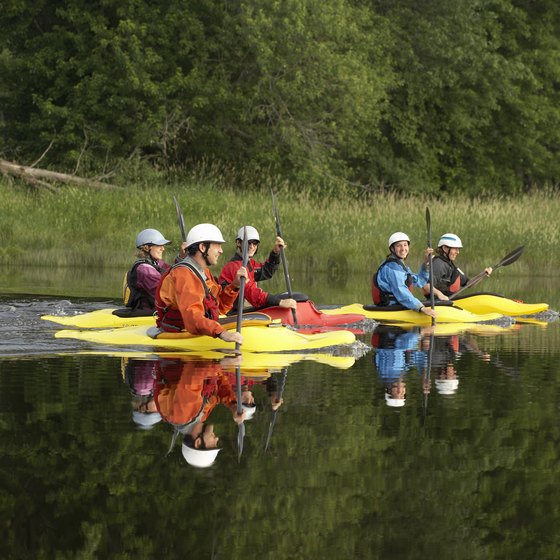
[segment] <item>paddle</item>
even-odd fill
[[[274,428],[275,423],[278,410],[278,408],[272,412],[271,423],[270,421],[269,429],[265,445],[265,453],[269,446]],[[283,368],[282,373],[283,375],[281,383],[279,393],[278,391],[277,401],[279,402],[282,398],[286,382],[288,368]]]
[[[246,278],[242,277],[240,280],[240,286],[238,295],[237,316],[236,332],[241,333],[242,322],[243,318],[243,312],[245,285]],[[236,366],[236,385],[237,407],[237,414],[242,415],[241,371],[240,366]],[[243,230],[242,253],[242,266],[246,268],[248,261],[248,241],[246,227],[244,227]],[[238,429],[238,461],[240,460],[243,449],[243,444],[245,432],[245,427],[244,422],[240,422]],[[238,355],[240,352],[240,345],[237,341],[235,345],[235,350]]]
[[[186,242],[187,237],[186,232],[184,220],[179,204],[175,196],[173,196],[174,201],[176,209],[179,226],[181,231],[182,239],[183,242]]]
[[[503,266],[507,266],[517,261],[519,257],[520,257],[524,250],[524,246],[520,246],[510,253],[504,257],[499,262],[492,266],[493,271]],[[481,281],[487,276],[485,271],[481,272],[467,282],[463,287],[453,294],[449,299],[452,300],[465,290],[476,285]]]
[[[293,294],[289,276],[287,262],[285,254],[283,247],[280,247],[280,253],[285,279],[287,292],[289,298],[293,298]],[[278,212],[274,194],[271,188],[271,193],[276,226],[276,230],[277,236],[283,238],[282,234]],[[292,311],[294,326],[298,326],[296,311],[294,308]]]
[[[432,312],[435,307],[434,295],[433,276],[433,262],[432,255],[430,252],[429,257],[429,272],[430,294],[430,301]],[[432,248],[431,237],[431,221],[430,212],[428,207],[426,207],[426,213],[427,235],[427,240],[428,248],[431,249]],[[432,317],[431,325],[434,326],[436,322],[435,317]]]

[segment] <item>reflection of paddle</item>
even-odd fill
[[[288,297],[291,298],[293,297],[292,293],[291,282],[289,276],[287,262],[284,249],[281,245],[280,250],[280,254],[282,262],[284,273]],[[277,237],[278,236],[282,238],[282,234],[278,212],[276,203],[273,191],[271,188],[271,193],[276,226]],[[297,319],[296,310],[292,308],[292,311],[294,326],[298,327]]]
[[[182,239],[183,242],[186,242],[186,231],[185,227],[184,220],[179,204],[175,196],[173,196],[174,201],[176,209],[178,222],[181,231]]]
[[[426,377],[423,384],[424,395],[423,406],[423,415],[422,424],[424,424],[426,419],[428,402],[428,396],[430,388],[431,382],[431,371],[433,358],[434,338],[434,331],[430,335],[430,343],[428,353],[428,357],[427,370]]]
[[[273,410],[270,424],[264,451],[266,452],[269,446],[272,435],[274,428],[275,423],[278,410],[279,409]],[[288,368],[283,368],[282,372],[283,374],[281,384],[276,400],[280,402],[282,398],[286,381]]]
[[[493,271],[503,266],[507,266],[517,261],[519,257],[520,257],[524,250],[524,246],[521,246],[516,249],[507,255],[500,261],[496,264],[492,266]],[[476,285],[486,277],[487,277],[486,271],[483,271],[468,281],[466,285],[453,294],[450,298],[452,300],[465,290]]]
[[[430,252],[428,261],[429,267],[429,272],[430,294],[430,302],[432,311],[434,311],[435,305],[434,296],[433,273],[433,262],[432,255]],[[430,212],[428,207],[426,207],[426,213],[427,235],[427,244],[429,249],[433,248],[432,247],[431,240],[431,221]],[[435,317],[432,317],[431,323],[433,327],[436,322]]]
[[[243,309],[245,285],[246,277],[241,277],[240,282],[240,286],[238,296],[238,305],[237,324],[236,329],[238,333],[241,333],[241,329],[243,317]],[[242,415],[242,402],[241,379],[241,373],[240,366],[236,366],[236,383],[237,405],[237,414]],[[246,227],[243,227],[242,258],[242,266],[246,268],[248,260],[248,243]],[[240,460],[243,449],[243,443],[245,432],[245,426],[243,421],[238,426],[238,460]],[[235,347],[236,353],[240,353],[240,344],[236,342]]]

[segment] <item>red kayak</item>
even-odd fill
[[[296,312],[298,327],[332,327],[341,328],[347,325],[364,321],[364,315],[353,313],[334,315],[326,314],[317,309],[313,303],[309,301],[297,301],[297,308]],[[294,325],[292,310],[278,306],[261,308],[258,311],[267,315],[274,319],[281,319],[282,324],[290,325]]]

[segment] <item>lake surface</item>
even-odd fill
[[[560,321],[512,322],[428,333],[417,329],[377,328],[360,336],[360,351],[246,359],[240,372],[257,405],[255,415],[247,421],[239,458],[239,427],[234,421],[231,405],[236,369],[226,360],[214,361],[192,356],[155,356],[52,337],[58,326],[40,319],[41,314],[69,314],[114,304],[123,272],[50,274],[48,269],[5,272],[0,279],[0,343],[1,533],[4,558],[55,558],[392,559],[396,558],[515,559],[560,557]],[[195,468],[185,461],[182,444],[188,418],[186,403],[207,410],[221,449],[210,468]],[[316,303],[368,302],[369,274],[347,278],[320,276],[296,278]],[[554,310],[560,309],[560,282],[553,278],[518,278],[495,274],[483,287],[531,302],[548,301]],[[155,393],[171,422],[148,412]],[[271,405],[280,395],[284,403],[274,412]],[[184,400],[163,399],[172,394]]]

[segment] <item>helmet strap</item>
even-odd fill
[[[211,243],[203,242],[201,244],[205,245],[204,246],[204,251],[201,251],[201,254],[207,266],[211,266],[210,262],[208,260],[208,251],[210,244]],[[199,243],[199,248],[200,246],[200,244]]]

